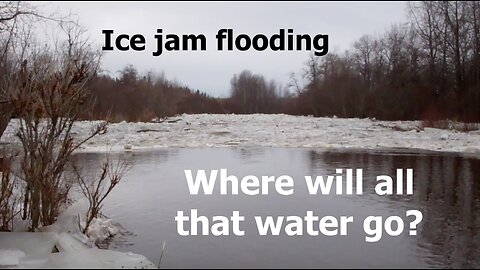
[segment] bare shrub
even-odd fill
[[[72,162],[72,156],[75,150],[95,136],[106,132],[108,119],[92,126],[91,132],[82,138],[73,136],[75,123],[83,119],[92,119],[94,101],[87,89],[89,83],[98,73],[101,51],[93,48],[93,44],[84,36],[86,29],[69,19],[39,14],[33,5],[20,2],[0,2],[0,75],[0,137],[8,124],[11,116],[18,119],[18,127],[15,134],[19,141],[19,157],[14,171],[6,158],[1,160],[0,207],[0,230],[10,230],[13,219],[21,212],[21,219],[31,220],[31,230],[54,223],[62,206],[68,202],[71,189],[78,181],[65,173]],[[123,175],[123,166],[116,167],[107,161],[102,167],[103,171],[89,199],[91,203],[91,210],[89,216],[96,217],[101,208],[103,201]],[[40,25],[59,28],[51,38],[54,42],[50,45],[36,40]],[[54,23],[47,26],[45,22]]]
[[[86,82],[97,72],[100,55],[92,50],[89,43],[82,36],[83,31],[76,23],[65,23],[60,26],[67,37],[65,41],[56,45],[55,50],[44,47],[35,47],[33,40],[25,39],[30,43],[27,49],[20,54],[25,58],[10,79],[3,93],[12,109],[12,113],[19,118],[19,126],[16,134],[21,144],[20,173],[26,184],[23,208],[23,219],[32,219],[31,229],[52,224],[58,215],[60,207],[66,201],[73,182],[64,176],[64,172],[73,152],[93,137],[106,131],[107,122],[102,122],[92,127],[91,131],[85,138],[73,139],[73,132],[74,125],[80,118],[81,114],[90,109],[88,96],[85,88]]]
[[[78,169],[74,166],[76,178],[78,179],[78,184],[83,195],[88,199],[89,207],[86,218],[86,222],[83,233],[86,233],[94,218],[98,218],[103,206],[103,202],[111,192],[114,189],[131,167],[131,163],[125,160],[118,160],[115,164],[107,157],[101,165],[99,177],[89,181]]]
[[[13,219],[19,214],[18,203],[18,196],[16,196],[15,191],[18,182],[15,181],[15,177],[12,173],[12,168],[11,157],[7,155],[4,150],[0,160],[0,225],[0,231],[11,231],[13,226],[12,225]]]

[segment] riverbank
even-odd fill
[[[97,248],[95,244],[96,240],[102,240],[118,233],[118,228],[109,220],[96,219],[86,234],[82,233],[81,229],[88,206],[86,199],[82,199],[71,205],[61,213],[54,224],[39,229],[35,232],[29,232],[21,226],[15,226],[13,232],[0,232],[0,268],[83,268],[110,268],[153,269],[157,267],[145,257],[141,255],[128,252],[121,252]]]

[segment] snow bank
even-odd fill
[[[46,262],[45,262],[39,267],[44,268],[107,268],[130,269],[152,269],[157,268],[143,256],[131,253],[125,253],[109,250],[88,249],[80,251],[65,253],[56,253],[50,254]]]
[[[13,268],[157,268],[143,256],[131,253],[125,253],[99,249],[92,243],[99,240],[104,240],[118,233],[119,229],[114,226],[111,220],[96,219],[93,223],[93,227],[89,231],[88,237],[81,233],[82,229],[81,224],[85,222],[82,220],[88,208],[88,202],[84,199],[78,201],[62,212],[55,223],[50,226],[43,227],[37,232],[0,232],[0,268],[6,267]]]
[[[3,250],[0,250],[0,266],[1,268],[17,266],[21,258],[25,257],[25,253],[20,250],[16,249],[7,249]]]
[[[87,152],[124,151],[171,147],[229,147],[234,146],[245,147],[254,146],[277,147],[301,147],[330,149],[337,148],[376,149],[388,149],[393,148],[416,149],[453,152],[480,153],[480,131],[464,132],[431,128],[422,128],[421,121],[377,121],[369,119],[361,119],[321,118],[278,114],[274,115],[262,114],[244,115],[222,114],[201,114],[191,115],[186,114],[168,119],[161,123],[128,123],[124,122],[111,124],[107,133],[96,137],[85,145],[80,151]],[[74,130],[76,135],[80,138],[85,138],[86,134],[96,122],[85,121],[77,123]],[[1,141],[11,142],[15,141],[14,133],[17,121],[12,119]]]
[[[54,224],[39,229],[39,231],[46,232],[66,233],[77,240],[88,246],[92,246],[97,243],[104,241],[118,234],[120,231],[113,223],[111,219],[94,218],[92,222],[87,230],[86,235],[82,233],[86,223],[86,216],[88,209],[88,201],[86,198],[82,198],[74,203],[61,213]]]
[[[34,257],[45,257],[53,251],[58,239],[58,234],[50,232],[33,233],[27,232],[0,232],[0,250],[4,252],[10,250],[18,250],[29,256]]]

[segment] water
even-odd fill
[[[319,152],[307,149],[260,148],[215,148],[211,149],[168,149],[159,151],[122,153],[113,156],[132,160],[135,165],[105,203],[105,214],[136,234],[129,239],[134,245],[121,245],[115,249],[146,255],[154,264],[158,262],[164,241],[166,241],[166,250],[160,266],[176,268],[259,267],[265,268],[286,267],[390,267],[459,267],[463,268],[480,267],[480,160],[453,155],[424,153],[340,152]],[[282,197],[271,190],[268,196],[228,195],[190,196],[183,169],[215,169],[228,168],[228,173],[241,177],[248,175],[289,175],[295,180],[294,195]],[[348,226],[348,236],[311,236],[307,234],[300,236],[288,236],[284,233],[278,236],[259,236],[253,216],[281,216],[294,215],[303,217],[309,209],[320,217],[331,215],[337,217],[341,215],[354,216],[354,222]],[[199,214],[210,217],[218,215],[230,216],[235,209],[246,219],[242,226],[246,236],[178,236],[174,217],[179,209],[189,213],[192,208],[198,209]],[[364,168],[364,194],[360,196],[336,195],[309,195],[303,176],[335,174],[335,168]],[[379,196],[374,193],[375,176],[383,174],[395,175],[395,168],[414,168],[414,196]],[[396,238],[384,234],[380,242],[366,243],[362,221],[369,215],[388,217],[395,214],[405,219],[405,232]],[[409,223],[413,218],[405,218],[405,210],[418,209],[423,213],[423,221],[417,226],[417,236],[408,235]],[[95,168],[104,155],[100,154],[83,154],[79,157],[88,168]]]

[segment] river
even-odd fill
[[[299,148],[168,148],[161,150],[112,154],[113,159],[129,159],[134,165],[105,203],[104,213],[134,234],[128,237],[129,244],[111,245],[112,249],[142,254],[157,264],[165,241],[166,247],[160,266],[170,268],[215,268],[219,267],[238,268],[342,267],[382,268],[387,267],[458,267],[463,268],[480,267],[480,160],[459,155],[424,152],[350,151],[335,151],[325,152]],[[240,178],[247,175],[289,175],[295,180],[294,193],[290,196],[282,196],[270,190],[269,195],[234,195],[223,196],[216,192],[210,196],[200,195],[190,196],[184,170],[222,169]],[[260,236],[253,216],[304,216],[307,211],[312,211],[319,216],[354,216],[354,221],[349,225],[347,235],[326,236],[296,235]],[[198,214],[210,217],[219,215],[230,216],[234,210],[238,211],[246,218],[242,225],[245,236],[179,236],[175,219],[178,210],[190,213],[190,209],[198,209]],[[312,176],[334,174],[337,168],[363,168],[363,195],[309,195],[303,176]],[[382,196],[375,194],[376,176],[386,174],[394,176],[397,168],[414,168],[414,194]],[[391,215],[401,216],[405,222],[404,233],[394,237],[384,233],[379,241],[371,243],[365,241],[365,233],[362,221],[369,216],[381,216],[385,219]],[[78,155],[79,160],[90,171],[97,167],[106,154],[91,153]],[[417,235],[409,235],[409,225],[413,218],[405,217],[406,210],[421,210],[424,219],[417,225]]]

